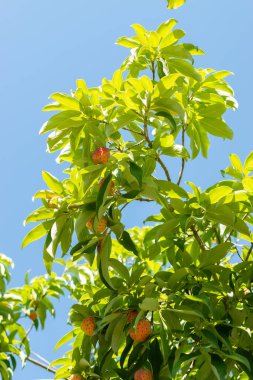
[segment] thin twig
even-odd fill
[[[144,143],[142,142],[145,142],[145,139],[144,139],[140,141],[136,143],[135,143],[129,148],[125,149],[127,150],[131,149]]]
[[[147,202],[153,202],[154,200],[146,198],[137,198],[132,200],[135,200],[133,201]]]
[[[248,252],[246,256],[244,261],[248,261],[249,258],[253,250],[253,242],[252,242]]]
[[[146,202],[153,202],[154,200],[146,198],[134,198],[136,199],[132,199],[128,202],[124,204],[120,210],[122,212],[123,209],[128,206],[131,202],[135,201]]]
[[[221,239],[219,234],[218,233],[218,232],[214,226],[213,230],[214,228],[215,235],[218,243],[220,244],[221,243]]]
[[[243,261],[244,261],[237,247],[235,247],[237,254],[243,263]]]
[[[137,131],[127,128],[122,128],[123,130],[136,134],[143,136],[144,136],[144,133],[142,132]]]
[[[160,165],[164,171],[165,174],[168,181],[171,182],[171,178],[168,170],[166,166],[160,157],[161,156],[157,156],[157,160]]]
[[[190,366],[185,374],[182,378],[182,380],[188,379],[187,378],[188,376],[191,372],[193,370],[195,361],[193,360]]]
[[[236,229],[231,229],[231,230],[226,240],[224,241],[227,242],[228,242],[228,239],[229,241],[232,235],[235,230]],[[247,217],[249,213],[248,212],[243,216],[242,220],[244,221]]]
[[[152,61],[151,64],[152,78],[153,81],[155,81],[155,61]]]
[[[47,359],[46,359],[40,355],[35,352],[32,351],[31,353],[35,356],[42,361],[44,361],[49,367],[50,363]]]
[[[34,326],[34,323],[32,323],[26,332],[25,336],[24,337],[21,342],[19,347],[21,348],[21,347],[26,340],[27,340],[28,336],[32,330]]]
[[[177,185],[180,185],[180,183],[182,179],[185,166],[185,159],[182,157],[181,169],[179,175],[177,183]],[[182,127],[182,145],[184,148],[185,144],[185,129],[183,125]]]
[[[204,250],[205,252],[206,248],[205,245],[203,241],[199,235],[197,230],[196,229],[194,225],[193,224],[190,228],[192,231],[195,238],[199,245],[203,252]]]
[[[166,166],[159,155],[157,153],[156,159],[157,161],[160,165],[164,171],[165,174],[168,181],[171,182],[171,178],[168,170]],[[153,146],[152,141],[150,140],[148,132],[147,120],[147,116],[145,116],[144,121],[144,135],[149,146],[152,150]]]
[[[42,363],[37,360],[34,359],[30,357],[27,357],[26,360],[46,370],[49,372],[54,373],[55,375],[56,371],[56,370]]]

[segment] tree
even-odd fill
[[[42,172],[47,188],[36,193],[34,198],[41,199],[42,206],[27,217],[26,223],[37,222],[36,226],[24,238],[23,247],[44,236],[43,258],[48,275],[26,281],[22,288],[6,289],[11,261],[5,255],[0,255],[1,283],[0,371],[4,380],[11,378],[17,356],[24,364],[28,360],[41,365],[30,357],[29,331],[23,329],[21,317],[25,315],[31,319],[31,326],[44,328],[47,312],[54,314],[52,298],[60,298],[68,291],[75,302],[70,311],[70,319],[73,329],[57,343],[56,347],[71,343],[65,356],[51,363],[49,370],[54,373],[56,379],[80,380],[85,378],[137,380],[196,379],[253,379],[252,353],[253,297],[251,292],[253,243],[250,227],[252,223],[253,153],[249,154],[243,163],[234,153],[230,155],[230,165],[222,173],[224,179],[203,191],[190,181],[183,187],[182,181],[187,161],[201,154],[207,158],[210,142],[209,135],[231,140],[233,133],[222,117],[227,109],[237,109],[237,104],[232,90],[225,80],[229,72],[195,68],[193,56],[204,53],[196,45],[180,42],[186,33],[176,27],[177,21],[170,19],[159,26],[156,31],[147,31],[142,25],[133,25],[135,36],[119,38],[118,44],[131,49],[128,57],[110,80],[104,79],[98,88],[88,88],[84,80],[77,80],[77,90],[69,94],[57,93],[50,95],[53,102],[43,109],[56,112],[42,127],[41,133],[49,133],[47,143],[49,152],[59,152],[58,163],[65,163],[65,179],[61,181],[48,172]],[[155,202],[159,212],[146,218],[146,226],[127,230],[121,220],[127,207],[133,201],[138,208]],[[58,277],[53,271],[54,262],[63,266],[63,273]],[[173,160],[180,160],[180,170],[177,174],[171,169]],[[173,1],[167,4],[172,8],[182,5],[184,1]]]

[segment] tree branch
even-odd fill
[[[44,361],[49,367],[50,363],[47,359],[46,359],[40,355],[33,351],[31,353],[43,362]]]
[[[26,360],[48,371],[49,372],[54,373],[55,375],[56,371],[55,369],[48,366],[42,363],[37,360],[34,359],[30,357],[27,357]]]
[[[185,166],[185,159],[182,157],[181,169],[179,175],[177,183],[177,185],[180,185],[180,183],[182,179],[183,174]],[[185,144],[185,129],[183,125],[182,127],[182,145],[184,148]]]

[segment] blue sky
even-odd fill
[[[234,141],[221,141],[213,139],[208,161],[200,158],[189,164],[186,170],[184,180],[190,180],[204,188],[221,178],[219,171],[228,165],[228,155],[235,152],[244,159],[252,148],[252,101],[251,90],[253,86],[252,65],[253,58],[252,41],[252,24],[253,4],[252,0],[246,0],[239,2],[228,0],[188,0],[184,7],[176,11],[168,11],[165,6],[166,0],[130,0],[123,2],[116,0],[100,1],[74,0],[70,2],[65,0],[21,1],[10,0],[0,3],[0,42],[1,55],[0,66],[0,94],[1,116],[0,139],[1,143],[0,156],[1,167],[0,204],[1,211],[0,226],[1,235],[0,250],[14,259],[13,286],[22,285],[25,272],[30,269],[32,276],[44,274],[41,253],[42,243],[38,242],[21,251],[20,247],[22,239],[27,231],[22,225],[23,218],[36,207],[31,201],[32,195],[43,186],[41,171],[46,170],[60,176],[62,168],[55,163],[53,155],[46,154],[46,136],[38,136],[38,130],[49,115],[41,112],[42,107],[48,102],[48,96],[55,91],[66,92],[75,88],[75,79],[84,77],[90,87],[98,85],[103,77],[111,77],[126,55],[128,51],[114,44],[118,37],[132,34],[130,23],[140,23],[150,29],[155,28],[164,20],[171,17],[179,19],[179,26],[187,32],[186,41],[193,42],[205,50],[206,56],[198,58],[196,65],[218,69],[227,69],[236,73],[229,80],[235,91],[239,106],[237,113],[229,112],[226,116],[226,120],[235,132]],[[50,319],[45,332],[30,336],[34,342],[34,350],[51,360],[62,353],[52,353],[55,342],[69,329],[66,324],[70,300],[61,300],[56,307],[58,316],[56,320]],[[29,364],[25,370],[18,369],[14,376],[14,380],[51,379],[51,375]],[[146,217],[144,211],[137,216],[129,206],[125,221],[129,227],[140,222]]]

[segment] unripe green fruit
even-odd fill
[[[89,363],[86,359],[82,358],[83,359],[80,359],[79,363],[79,367],[82,369],[89,367],[90,364]]]

